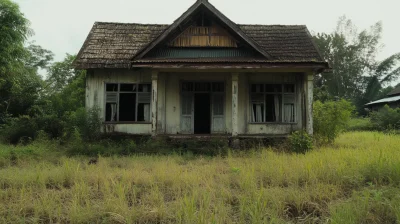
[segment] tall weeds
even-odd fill
[[[69,158],[60,154],[50,156],[58,151],[50,148],[42,149],[38,146],[21,146],[17,147],[1,146],[0,155],[3,164],[0,170],[0,223],[143,223],[284,223],[291,222],[314,223],[394,223],[400,219],[400,158],[397,153],[400,148],[400,136],[371,132],[349,133],[340,136],[332,146],[316,149],[305,154],[289,154],[277,153],[270,149],[239,154],[232,152],[227,157],[212,157],[196,156],[192,158],[176,155],[160,156],[98,157],[96,164],[89,164],[89,157],[75,157]],[[11,163],[11,152],[14,152],[18,162]],[[36,160],[28,155],[36,152]]]

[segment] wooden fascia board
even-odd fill
[[[267,64],[247,63],[239,64],[241,63],[233,64],[202,64],[190,63],[174,64],[154,63],[148,64],[150,63],[144,63],[142,64],[133,64],[132,67],[135,68],[146,68],[169,69],[182,69],[186,68],[191,69],[201,69],[199,70],[208,69],[308,69],[315,72],[325,69],[325,65],[319,64]]]

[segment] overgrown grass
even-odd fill
[[[369,117],[361,118],[357,118],[357,117],[349,120],[349,121],[346,128],[347,131],[371,131],[375,129],[373,126]]]
[[[395,223],[400,221],[400,136],[371,132],[349,132],[340,136],[332,146],[313,150],[305,154],[295,154],[277,153],[270,149],[240,153],[230,153],[225,157],[183,156],[179,155],[114,157],[103,158],[75,157],[70,158],[63,156],[54,148],[36,145],[12,147],[8,146],[0,146],[0,157],[2,161],[0,172],[0,223],[201,223],[282,223],[293,222],[316,223]],[[37,156],[31,157],[27,155],[32,153]]]

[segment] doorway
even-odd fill
[[[194,96],[194,134],[210,134],[211,132],[211,106],[210,93],[195,93]]]
[[[180,133],[185,134],[208,134],[223,133],[226,131],[225,120],[225,110],[224,106],[225,102],[225,87],[224,82],[188,82],[186,81],[181,83],[181,106]]]

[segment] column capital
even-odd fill
[[[308,81],[313,81],[314,79],[314,73],[313,72],[309,72],[305,74],[307,82]]]
[[[239,73],[237,72],[233,73],[232,74],[232,81],[239,81]]]
[[[151,76],[152,80],[158,80],[159,71],[157,70],[152,70],[151,72]]]

